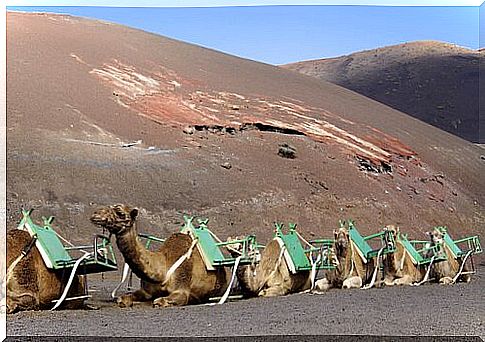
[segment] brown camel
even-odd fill
[[[387,286],[400,285],[411,285],[420,282],[424,277],[426,273],[426,267],[423,265],[416,265],[409,254],[405,249],[403,243],[400,239],[400,233],[399,228],[392,225],[388,225],[387,228],[393,236],[396,243],[396,249],[394,253],[389,254],[384,257],[384,263],[386,271],[386,275],[383,283]]]
[[[237,269],[237,277],[243,293],[247,297],[258,296],[269,297],[286,295],[286,294],[299,292],[310,289],[311,285],[310,271],[299,271],[296,273],[291,273],[288,266],[279,243],[277,239],[273,239],[267,245],[262,252],[259,263],[241,266]]]
[[[445,233],[439,227],[435,227],[432,231],[427,233],[431,241],[431,245],[439,246],[442,249],[441,252],[446,254],[446,260],[441,261],[433,263],[431,271],[431,277],[438,281],[442,284],[452,284],[456,275],[458,274],[462,260],[461,258],[456,259],[449,248],[444,241],[444,237]],[[462,274],[457,280],[465,282],[469,282],[471,278],[470,274]],[[464,270],[465,272],[469,271],[465,264]]]
[[[325,277],[316,281],[316,289],[320,291],[325,291],[331,288],[359,288],[363,285],[371,281],[372,273],[367,271],[374,271],[376,258],[371,258],[366,264],[364,261],[359,255],[351,243],[348,231],[345,227],[342,227],[334,231],[334,236],[335,240],[333,250],[335,252],[338,262],[336,268],[325,272]],[[380,269],[375,279],[380,279]]]
[[[134,302],[141,302],[152,301],[154,307],[180,306],[189,304],[205,302],[211,297],[221,296],[228,284],[228,272],[222,267],[212,271],[207,270],[201,255],[189,235],[182,233],[174,233],[163,243],[159,250],[154,252],[147,250],[139,240],[136,225],[136,218],[139,210],[121,204],[98,208],[90,219],[94,224],[103,227],[116,236],[116,243],[126,262],[134,273],[141,279],[141,288],[135,292],[126,294],[118,297],[117,302],[120,307],[131,307]],[[185,260],[174,270],[172,266],[185,255]],[[166,274],[172,270],[171,274]]]
[[[52,301],[60,298],[68,279],[69,274],[62,275],[62,273],[54,272],[47,268],[37,248],[33,245],[27,253],[16,265],[12,266],[12,263],[18,259],[22,252],[32,241],[30,234],[26,231],[18,229],[12,229],[7,232],[7,263],[6,286],[7,293],[6,304],[6,309],[7,313],[12,313],[23,310],[35,310],[52,308],[54,304]],[[68,293],[68,297],[77,297],[85,294],[85,280],[84,276],[75,276]],[[78,299],[63,302],[61,307],[71,309],[84,307],[84,299]]]

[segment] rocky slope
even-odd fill
[[[425,122],[475,143],[485,143],[485,137],[483,133],[485,128],[483,121],[479,120],[479,102],[485,102],[485,92],[479,92],[479,75],[484,73],[484,51],[476,51],[450,44],[431,41],[414,42],[364,51],[341,57],[307,61],[289,64],[282,67],[292,70],[343,86],[408,114]]]
[[[61,15],[7,13],[7,205],[8,227],[15,227],[20,207],[39,208],[37,215],[56,215],[58,229],[72,242],[88,240],[97,229],[87,221],[95,206],[120,202],[141,208],[141,230],[164,235],[178,229],[183,213],[209,217],[212,229],[224,239],[227,235],[256,233],[263,242],[272,235],[272,221],[298,221],[304,236],[330,236],[340,218],[353,218],[363,233],[374,232],[385,224],[394,223],[418,238],[433,225],[447,224],[455,236],[479,232],[483,226],[484,187],[482,150],[474,145],[354,92],[332,84],[277,67],[251,61],[114,24]],[[282,149],[296,151],[293,158],[285,158]]]

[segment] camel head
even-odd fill
[[[111,234],[118,235],[130,229],[133,225],[135,221],[138,214],[138,208],[132,208],[126,205],[120,204],[114,205],[98,208],[92,215],[90,219],[93,224],[100,226],[107,229]]]
[[[324,250],[323,255],[325,259],[330,261],[331,264],[335,266],[339,266],[340,262],[339,261],[338,256],[335,252],[335,251],[334,247],[329,247],[329,248]]]
[[[235,238],[229,237],[227,238],[226,242],[230,242],[234,241],[235,242],[225,245],[225,247],[231,255],[234,259],[235,258],[239,256],[243,253],[244,246],[242,242],[239,240],[243,240],[247,237],[245,236],[236,236]],[[250,244],[247,251],[248,255],[254,258],[255,262],[259,262],[261,256],[260,252],[254,245]]]
[[[429,237],[432,245],[440,245],[443,243],[444,239],[445,231],[440,227],[436,227],[430,232],[426,232],[426,233]]]
[[[399,232],[399,227],[397,227],[394,225],[388,225],[386,226],[385,226],[384,230],[388,230],[387,231],[391,232],[391,233],[395,238]]]
[[[396,226],[391,224],[392,225],[386,225],[383,229],[383,231],[385,231],[389,232],[394,242],[390,241],[388,241],[388,247],[390,247],[395,244],[398,239],[399,233],[400,235],[400,231],[399,227]]]
[[[235,242],[225,245],[225,247],[231,255],[234,258],[238,256],[242,253],[243,249],[243,244],[240,242]],[[230,235],[225,242],[230,242],[244,238],[244,236],[237,236],[234,238],[233,239]]]
[[[335,248],[337,255],[337,256],[341,257],[345,255],[346,255],[347,249],[349,245],[349,235],[347,229],[344,227],[342,227],[337,230],[334,230]]]

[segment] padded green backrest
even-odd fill
[[[404,247],[411,256],[414,259],[415,263],[419,264],[423,263],[423,258],[418,252],[415,248],[409,241],[407,238],[400,234],[398,238],[401,243],[402,243]]]
[[[41,227],[33,223],[30,217],[26,217],[25,222],[28,226],[29,231],[33,234],[37,235],[37,244],[39,244],[45,254],[52,263],[53,267],[57,268],[61,267],[64,262],[68,262],[72,260],[71,256],[67,252],[64,246],[57,235],[55,231],[48,226]]]
[[[453,254],[455,258],[462,256],[464,254],[462,250],[457,246],[448,233],[445,233],[443,238],[446,245],[449,247]]]
[[[210,233],[207,229],[200,228],[196,228],[192,230],[197,238],[198,238],[198,242],[202,248],[204,252],[211,262],[218,261],[224,261],[225,258],[216,242]]]
[[[354,227],[350,227],[349,230],[349,237],[366,257],[373,251],[371,247]]]
[[[311,268],[311,263],[306,255],[304,250],[298,237],[295,233],[290,231],[288,234],[277,234],[282,239],[289,254],[294,264],[296,269],[300,269],[304,268],[306,269]]]

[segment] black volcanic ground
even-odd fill
[[[334,58],[307,61],[289,64],[283,67],[325,80],[355,91],[465,139],[477,143],[485,143],[485,127],[479,119],[479,103],[485,101],[485,92],[479,92],[479,74],[484,72],[484,53],[445,43],[429,41],[419,41],[354,53],[350,55]]]
[[[141,208],[141,229],[165,236],[178,228],[183,212],[210,217],[212,229],[222,237],[255,232],[263,242],[272,236],[272,221],[296,221],[305,236],[330,236],[339,218],[353,218],[363,233],[374,232],[385,224],[397,224],[417,238],[433,225],[448,225],[455,236],[481,232],[484,222],[484,160],[480,159],[483,149],[347,89],[284,69],[243,59],[118,25],[61,15],[7,13],[7,201],[8,227],[14,227],[19,218],[18,211],[22,206],[39,208],[38,215],[56,215],[58,228],[74,242],[87,240],[96,231],[87,218],[98,205],[122,202]],[[288,143],[297,149],[296,159],[281,158],[277,153],[279,145]],[[141,144],[129,148],[121,145],[139,140]]]

